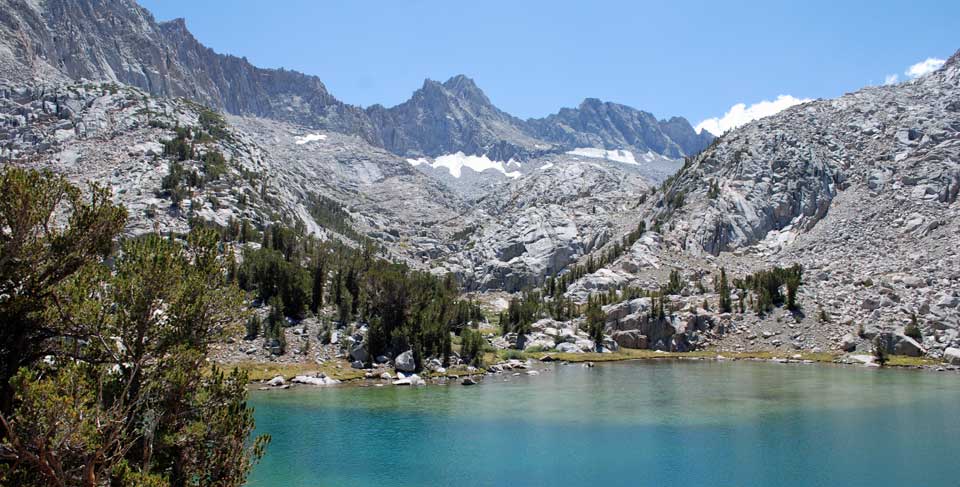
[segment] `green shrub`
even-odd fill
[[[916,314],[911,314],[911,319],[909,324],[905,328],[903,334],[921,343],[923,339],[922,332],[919,326]]]
[[[464,328],[460,335],[462,344],[461,349],[461,356],[464,361],[472,365],[480,367],[483,361],[483,356],[487,343],[480,332],[469,328]]]
[[[887,341],[883,339],[881,334],[878,334],[873,340],[873,353],[876,363],[882,367],[889,361],[889,352],[887,349]]]

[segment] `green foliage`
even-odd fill
[[[670,205],[673,209],[678,209],[683,207],[685,203],[685,193],[682,191],[678,191],[671,196]]]
[[[215,140],[229,139],[230,135],[226,127],[226,122],[222,115],[209,109],[202,109],[199,114],[199,123],[202,130],[196,137],[202,140],[206,138],[204,132],[211,138]]]
[[[345,288],[342,280],[340,286],[341,291],[338,293],[337,306],[337,318],[341,326],[344,326],[351,321],[354,315],[354,302],[353,295],[349,290]]]
[[[0,214],[4,248],[1,287],[10,298],[0,301],[4,339],[0,347],[17,346],[13,353],[4,348],[2,371],[20,370],[3,378],[4,401],[0,410],[0,451],[12,461],[0,471],[0,485],[242,485],[253,462],[262,455],[266,437],[247,443],[253,424],[252,411],[246,407],[246,376],[238,371],[208,373],[207,348],[225,328],[242,323],[243,309],[241,292],[229,285],[215,234],[194,231],[184,243],[155,235],[124,241],[111,269],[102,263],[123,224],[123,209],[113,206],[107,193],[94,187],[91,203],[82,202],[77,189],[48,174],[6,169],[0,177]],[[57,231],[48,224],[54,208],[64,206],[69,210],[66,226]]]
[[[533,323],[542,317],[543,311],[542,307],[543,301],[539,293],[535,292],[524,292],[521,297],[513,297],[509,303],[508,308],[505,312],[501,314],[500,321],[501,330],[503,334],[514,333],[521,335],[530,334],[532,322]]]
[[[468,239],[470,235],[474,233],[477,229],[477,227],[472,225],[464,228],[452,234],[451,239],[457,241],[464,241]]]
[[[905,327],[904,331],[904,335],[914,339],[915,340],[922,343],[923,338],[921,329],[920,329],[916,315],[917,314],[911,314],[910,323]]]
[[[193,145],[190,141],[190,132],[188,129],[177,127],[175,131],[175,137],[163,143],[163,154],[171,158],[176,162],[180,162],[193,159],[195,154]]]
[[[483,355],[487,345],[487,342],[480,332],[470,328],[464,328],[461,333],[461,356],[463,360],[472,365],[479,367],[483,366]]]
[[[220,151],[216,150],[210,150],[201,157],[203,164],[204,182],[216,181],[227,172],[227,168],[226,159]]]
[[[652,303],[651,316],[653,319],[660,320],[664,319],[671,314],[669,300],[666,295],[662,291],[651,296]]]
[[[545,304],[547,311],[552,319],[559,321],[568,321],[578,316],[578,308],[571,298],[564,298],[561,296],[553,298]]]
[[[254,250],[247,247],[244,251],[243,263],[238,270],[238,281],[241,287],[247,290],[256,291],[258,298],[265,302],[269,301],[275,297],[279,298],[281,308],[286,315],[296,318],[302,318],[307,310],[308,298],[307,292],[310,279],[309,272],[296,262],[285,258],[282,252],[273,248],[262,248]]]
[[[752,291],[755,297],[754,303],[756,314],[761,315],[769,311],[775,306],[786,304],[788,308],[792,310],[797,309],[796,296],[802,281],[802,268],[798,263],[788,268],[775,267],[770,270],[759,271],[740,280],[735,280],[734,284],[740,289]],[[785,297],[782,293],[781,289],[785,285],[788,292]]]
[[[730,289],[726,273],[725,268],[721,268],[720,275],[716,291],[719,295],[719,304],[720,312],[724,313],[728,313],[732,311],[732,305]]]
[[[873,338],[873,354],[876,363],[882,367],[889,361],[889,351],[887,348],[887,342],[880,333]]]
[[[273,296],[269,302],[270,311],[264,326],[264,336],[271,342],[275,340],[278,347],[280,356],[286,352],[286,346],[285,329],[287,322],[283,310],[283,303],[279,296]]]
[[[324,319],[321,323],[319,338],[321,345],[327,345],[331,343],[332,339],[332,324]]]
[[[502,359],[507,360],[525,360],[526,358],[523,351],[512,349],[504,350],[501,355]]]
[[[334,306],[339,326],[343,327],[355,320],[368,324],[367,345],[371,357],[413,349],[419,367],[422,357],[449,357],[451,350],[451,333],[460,331],[467,323],[481,321],[483,317],[480,308],[474,303],[458,299],[459,289],[452,277],[439,278],[427,272],[412,271],[407,266],[388,262],[377,258],[372,247],[353,248],[334,241],[320,243],[296,230],[275,225],[264,231],[261,249],[245,251],[243,264],[238,271],[238,281],[243,288],[254,292],[265,302],[277,297],[274,308],[280,308],[286,316],[296,318],[303,315],[308,307],[319,315],[324,307]]]
[[[164,192],[163,194],[169,197],[175,206],[179,206],[182,201],[188,196],[189,191],[185,182],[188,178],[187,173],[181,163],[174,161],[169,164],[168,169],[168,174],[161,179],[161,187]]]
[[[49,317],[59,289],[79,273],[102,262],[111,252],[114,238],[123,227],[126,220],[126,211],[113,203],[107,189],[92,185],[86,197],[64,178],[49,172],[36,172],[8,166],[0,170],[0,297],[0,371],[0,413],[9,414],[12,406],[12,392],[9,382],[19,368],[32,364],[50,351],[50,339],[69,333],[67,323]],[[64,218],[62,225],[52,225],[56,213]]]
[[[262,325],[259,316],[253,315],[248,318],[245,325],[246,332],[245,339],[247,340],[251,340],[255,339],[259,336],[261,327]]]
[[[663,288],[662,293],[670,295],[676,295],[681,293],[685,286],[679,271],[675,269],[672,269],[669,275],[669,279],[667,285]]]
[[[600,301],[589,296],[586,312],[586,330],[591,339],[594,341],[597,353],[602,351],[603,336],[605,325],[605,315],[602,311]]]
[[[366,237],[357,232],[351,223],[351,218],[348,212],[344,208],[342,204],[337,201],[322,195],[318,194],[313,196],[309,208],[310,214],[319,225],[334,231],[359,243],[366,243]]]

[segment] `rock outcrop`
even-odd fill
[[[632,285],[654,291],[666,283],[671,270],[715,278],[723,267],[732,281],[761,270],[800,264],[804,270],[797,311],[733,312],[729,327],[716,311],[706,312],[728,332],[712,343],[737,349],[767,347],[803,350],[867,350],[876,335],[897,336],[912,319],[918,322],[923,340],[897,339],[889,343],[894,353],[940,356],[946,348],[957,347],[960,333],[960,271],[960,249],[954,242],[960,229],[960,65],[957,54],[939,70],[915,80],[891,86],[869,87],[833,100],[820,100],[800,105],[728,132],[687,164],[636,212],[652,231],[614,262],[571,285],[567,295],[583,301],[587,293]],[[707,301],[714,310],[716,295],[709,289],[696,290],[700,278],[689,281],[675,313]]]

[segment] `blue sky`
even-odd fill
[[[903,81],[910,66],[929,58],[944,59],[960,48],[960,1],[813,1],[679,2],[524,0],[443,1],[297,0],[265,1],[252,0],[140,0],[161,21],[183,16],[197,39],[217,51],[246,57],[257,66],[294,69],[319,76],[341,101],[366,106],[376,103],[392,106],[403,101],[428,78],[442,80],[461,73],[472,77],[498,107],[521,118],[543,116],[591,97],[621,103],[652,112],[660,118],[681,114],[694,124],[711,117],[721,117],[737,103],[752,104],[786,95],[798,98],[832,98],[870,84],[882,84],[890,74]]]

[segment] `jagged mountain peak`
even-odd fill
[[[463,74],[458,74],[451,77],[442,84],[447,88],[458,92],[462,90],[474,90],[479,91],[478,87],[473,79]]]
[[[443,83],[429,78],[425,79],[422,86],[406,103],[414,102],[419,99],[435,97],[440,97],[454,99],[463,105],[478,108],[486,108],[499,111],[472,79],[461,74],[452,77]]]
[[[478,105],[485,105],[494,106],[484,92],[478,87],[474,80],[462,74],[451,77],[442,85],[458,97],[469,101]]]

